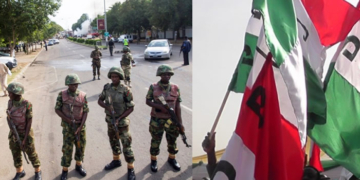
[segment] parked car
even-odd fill
[[[0,56],[0,63],[3,63],[11,70],[17,66],[17,59],[16,61],[15,57],[6,57],[2,56],[1,58]]]
[[[54,40],[54,44],[59,44],[61,42],[57,39],[52,39]]]
[[[10,54],[2,52],[0,52],[0,57],[3,56],[5,56],[10,57]]]
[[[123,43],[123,41],[125,38],[126,37],[129,41],[131,44],[133,41],[133,35],[122,35],[118,38],[118,42],[121,43]]]
[[[51,39],[49,39],[48,42],[48,46],[50,46],[54,45],[54,41]]]
[[[172,46],[167,39],[161,39],[157,40],[152,40],[148,45],[144,45],[148,47],[146,49],[144,52],[144,56],[145,60],[152,59],[161,59],[163,58],[170,59],[170,58],[172,54]]]

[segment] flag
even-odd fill
[[[309,136],[318,144],[320,148],[334,160],[358,177],[360,177],[360,150],[359,140],[360,134],[360,123],[359,119],[360,115],[360,83],[359,79],[360,75],[360,55],[359,51],[360,47],[360,21],[358,21],[351,30],[346,39],[338,48],[338,50],[331,63],[325,83],[325,94],[327,102],[327,111],[326,122],[314,125],[313,129],[309,131]]]
[[[344,0],[301,0],[316,28],[322,43],[324,46],[328,46],[333,45],[344,40],[349,32],[353,26],[360,18],[360,11],[349,3]]]
[[[286,180],[300,180],[302,176],[303,160],[301,145],[297,128],[284,118],[280,113],[280,109],[277,88],[275,83],[274,74],[272,66],[272,57],[270,52],[258,75],[256,80],[251,87],[247,87],[245,91],[238,120],[237,126],[221,159],[218,163],[213,176],[214,180],[221,179],[252,180],[261,180],[277,179]]]
[[[324,170],[320,160],[320,150],[319,146],[315,143],[313,142],[315,141],[311,141],[310,156],[310,158],[309,165],[315,168],[320,172],[323,172]]]

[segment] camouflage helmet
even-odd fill
[[[172,67],[168,66],[170,65],[164,64],[162,65],[160,65],[157,70],[156,76],[161,76],[161,74],[166,73],[171,73],[169,74],[174,75],[174,71],[173,71]]]
[[[123,52],[130,52],[130,48],[126,46],[124,47],[123,48]]]
[[[79,76],[76,74],[70,74],[66,76],[65,81],[65,85],[78,84],[82,83],[81,82]]]
[[[114,67],[116,66],[112,67],[108,73],[108,78],[111,79],[111,73],[115,73],[119,75],[120,76],[120,80],[124,80],[124,74],[123,70],[119,67]]]
[[[17,95],[21,95],[24,94],[24,87],[21,83],[15,82],[11,83],[10,83],[6,89],[8,91]]]

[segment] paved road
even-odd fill
[[[97,105],[97,99],[104,85],[110,81],[107,77],[108,70],[113,66],[119,66],[120,54],[116,54],[111,57],[108,50],[103,51],[101,74],[101,80],[92,81],[92,73],[90,53],[93,49],[62,40],[59,45],[49,46],[48,51],[43,51],[25,73],[23,78],[19,80],[26,87],[24,97],[33,103],[33,127],[35,135],[35,144],[42,164],[43,180],[59,179],[62,169],[60,163],[62,154],[61,150],[62,144],[62,129],[60,125],[60,119],[54,112],[55,101],[58,93],[66,88],[64,81],[66,75],[70,73],[77,73],[83,82],[78,88],[86,92],[90,110],[87,122],[87,142],[84,162],[83,164],[88,173],[84,179],[94,180],[103,179],[127,179],[127,170],[123,155],[121,155],[123,166],[109,172],[103,170],[104,166],[112,160],[112,154],[107,135],[107,127],[104,119],[105,115],[102,108]],[[145,49],[144,45],[129,44],[133,55],[138,64],[132,71],[132,88],[135,104],[135,110],[130,116],[131,123],[130,128],[133,140],[133,149],[135,156],[135,171],[138,179],[191,179],[192,173],[192,149],[185,146],[179,137],[177,142],[179,150],[177,158],[182,167],[181,172],[174,172],[166,161],[168,156],[165,137],[163,137],[158,163],[159,171],[155,173],[150,172],[150,157],[149,153],[150,139],[148,128],[150,109],[145,103],[145,97],[150,84],[159,80],[155,75],[157,67],[164,62],[175,68],[175,74],[170,81],[180,86],[182,100],[182,115],[189,143],[192,144],[192,66],[182,66],[182,58],[175,53],[170,60],[145,61],[142,55]],[[8,147],[7,135],[9,131],[5,118],[0,118],[0,125],[0,175],[1,179],[11,179],[14,175],[14,170],[11,153]],[[26,177],[21,179],[33,179],[34,175],[32,166],[24,163],[24,168],[27,173]],[[75,165],[74,160],[69,170],[69,179],[76,179],[81,178],[74,169]],[[174,45],[174,53],[179,51],[179,47]],[[117,45],[115,49],[121,49],[122,45]],[[7,106],[3,102],[1,106]]]

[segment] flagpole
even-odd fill
[[[211,130],[210,135],[210,139],[214,138],[213,137],[213,135],[219,120],[225,105],[229,95],[230,92],[229,89],[226,93],[220,108],[214,123]]]

